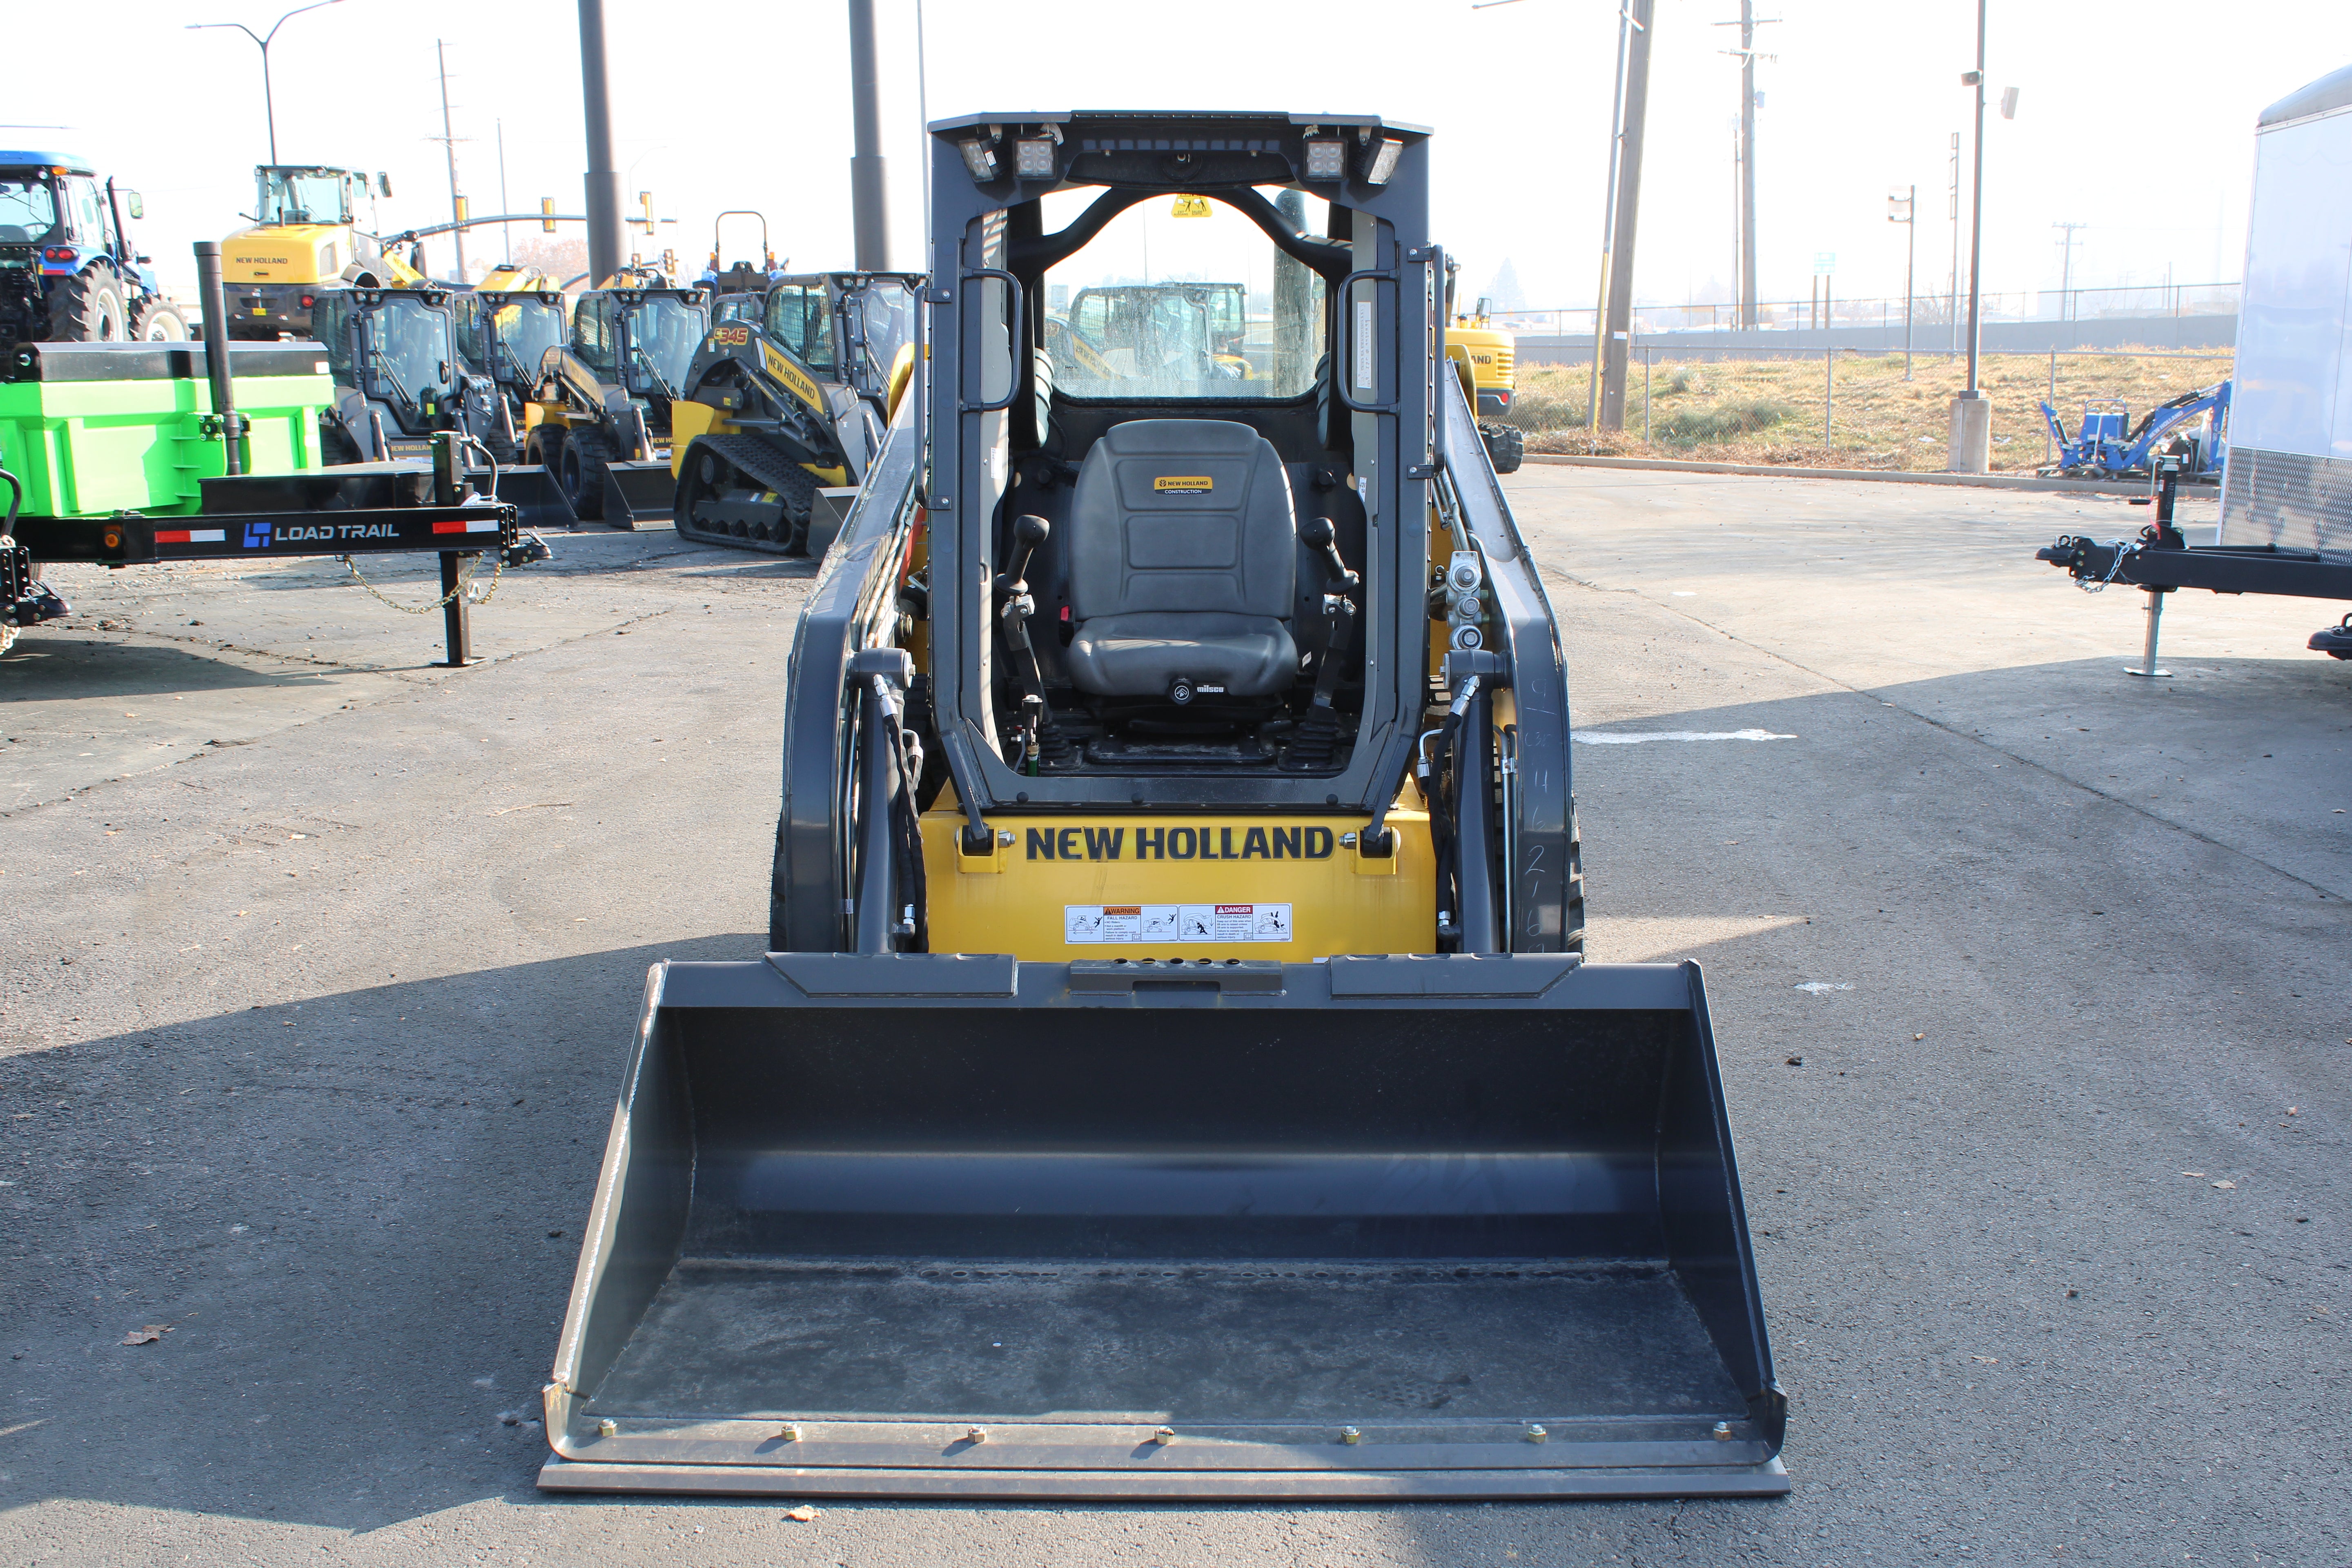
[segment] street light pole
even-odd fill
[[[1977,67],[1962,76],[1962,83],[1973,89],[1975,137],[1972,181],[1967,340],[1967,387],[1950,405],[1948,446],[1948,469],[1955,473],[1985,473],[1990,467],[1990,408],[1980,387],[1981,251],[1987,0],[1978,0]]]
[[[1978,19],[1976,68],[1967,79],[1974,92],[1974,144],[1972,179],[1969,269],[1968,395],[1979,397],[1980,321],[1980,272],[1983,174],[1983,142],[1986,101],[1985,84],[1988,0],[1978,0]]]
[[[274,166],[279,162],[275,138],[274,102],[268,53],[270,44],[278,30],[293,16],[339,3],[342,0],[314,0],[313,4],[299,7],[281,16],[266,35],[257,35],[248,27],[239,23],[186,25],[186,30],[203,30],[210,28],[232,28],[244,33],[257,44],[261,53],[265,85],[265,107],[268,131],[269,162]]]

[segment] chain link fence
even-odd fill
[[[1596,432],[1589,417],[1594,382],[1591,365],[1522,365],[1508,421],[1526,432],[1528,452],[1657,457],[1779,465],[1935,471],[1948,468],[1949,404],[1966,386],[1966,361],[1931,354],[1836,350],[1636,347],[1630,370],[1622,432]],[[2040,404],[2049,400],[2072,435],[2087,400],[2121,400],[2134,424],[2151,407],[2229,376],[2230,354],[2121,350],[1980,355],[1979,385],[1993,404],[1990,467],[1996,472],[2032,472],[2055,458]]]

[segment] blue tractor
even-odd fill
[[[2193,480],[2218,480],[2226,456],[2225,435],[2232,384],[2226,380],[2182,395],[2149,410],[2136,427],[2129,424],[2127,406],[2119,399],[2093,399],[2084,403],[2079,428],[2070,438],[2058,414],[2046,400],[2039,405],[2049,429],[2056,459],[2040,470],[2044,474],[2111,479],[2148,476],[2158,450],[2182,458],[2181,477]]]
[[[22,342],[180,341],[190,337],[185,317],[162,292],[149,258],[135,251],[125,221],[144,216],[140,195],[98,174],[91,161],[70,154],[38,151],[0,151],[0,347]]]

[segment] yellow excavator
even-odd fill
[[[222,262],[229,308],[228,337],[271,342],[285,334],[307,339],[313,331],[311,313],[320,290],[340,287],[406,289],[428,282],[421,270],[383,245],[373,205],[376,195],[391,196],[389,176],[333,167],[264,165],[256,168],[257,197],[254,226],[229,235],[222,243]]]
[[[1490,300],[1481,298],[1470,312],[1457,310],[1458,260],[1449,259],[1445,279],[1446,356],[1466,368],[1474,394],[1480,431],[1497,474],[1517,472],[1524,461],[1524,433],[1506,421],[1515,393],[1516,336],[1492,326]]]
[[[1586,963],[1566,645],[1442,341],[1427,132],[1372,116],[986,112],[929,127],[929,255],[914,384],[803,603],[786,680],[767,952],[653,966],[627,1053],[544,1406],[543,1489],[1055,1500],[1651,1498],[1782,1493],[1786,1398],[1774,1375],[1702,977],[1696,963]],[[1300,265],[1321,287],[1276,289],[1252,334],[1287,347],[1248,380],[1197,357],[1136,382],[1053,363],[1045,301],[1129,254],[1128,208],[1182,193],[1227,210],[1233,277]],[[1313,233],[1268,188],[1328,207]]]

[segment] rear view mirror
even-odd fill
[[[383,197],[389,198],[394,194],[387,173],[378,173],[377,183],[379,193]]]
[[[144,215],[143,199],[139,192],[133,191],[126,193],[126,208],[129,216],[133,219],[143,219]]]

